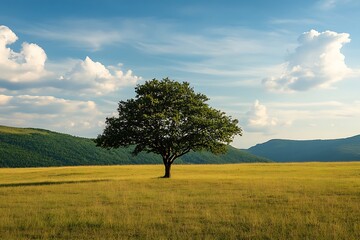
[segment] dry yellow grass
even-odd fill
[[[163,165],[134,166],[79,167],[12,169],[0,169],[0,239],[360,239],[360,163],[300,163],[298,164],[243,164],[221,165],[173,165],[173,179],[162,179]]]

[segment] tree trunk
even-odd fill
[[[171,176],[170,169],[171,171],[171,163],[164,163],[165,167],[165,176],[164,174],[163,178],[170,178]]]

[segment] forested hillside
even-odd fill
[[[160,157],[154,154],[142,153],[135,157],[131,155],[131,149],[124,148],[108,150],[97,147],[91,139],[76,137],[70,135],[52,132],[47,130],[25,128],[17,128],[0,126],[0,167],[35,167],[58,166],[96,165],[133,164],[161,164],[162,162]],[[223,155],[215,155],[208,152],[204,152],[196,153],[192,152],[176,160],[175,163],[228,163],[251,162],[265,162],[270,161],[264,158],[258,157],[230,146],[228,152]]]
[[[258,156],[262,156],[277,162],[297,162],[318,161],[322,162],[339,161],[360,161],[360,135],[342,139],[324,140],[288,140],[274,139],[262,144],[257,145],[248,149],[247,151]]]

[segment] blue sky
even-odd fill
[[[225,1],[79,1],[12,0],[2,4],[0,11],[0,125],[44,128],[80,136],[95,137],[103,130],[105,117],[115,114],[118,101],[134,97],[134,86],[150,79],[168,77],[175,80],[190,82],[196,91],[206,94],[210,99],[210,105],[227,113],[240,121],[244,134],[234,140],[234,147],[245,148],[274,138],[297,139],[324,139],[345,137],[360,134],[360,59],[359,1],[349,0],[287,1],[283,0]]]

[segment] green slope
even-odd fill
[[[360,161],[360,135],[342,139],[324,140],[283,140],[279,139],[271,140],[265,143],[257,145],[248,149],[247,151],[258,156],[262,156],[277,162],[294,162],[317,161],[323,162],[340,161]]]
[[[162,163],[161,158],[154,154],[142,153],[135,157],[131,155],[131,148],[124,148],[109,150],[96,147],[94,143],[91,139],[76,137],[65,134],[57,133],[46,130],[26,128],[17,128],[0,126],[0,167],[36,167],[59,166],[96,165],[135,164],[158,164]],[[270,161],[264,158],[258,157],[230,146],[228,152],[223,155],[216,155],[206,152],[194,153],[190,153],[175,161],[177,163],[228,163],[251,162],[265,162]]]

